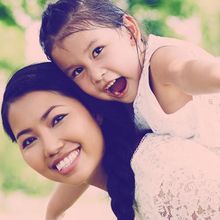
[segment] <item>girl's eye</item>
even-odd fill
[[[98,47],[94,49],[92,53],[93,57],[95,58],[102,52],[103,48],[104,47]]]
[[[22,148],[24,149],[34,142],[37,138],[35,137],[30,137],[26,139],[22,142]]]
[[[53,128],[56,124],[57,124],[64,119],[65,116],[67,116],[67,114],[60,114],[62,115],[58,115],[54,117],[51,124]]]
[[[79,67],[79,68],[74,69],[71,74],[71,78],[73,78],[73,79],[77,77],[77,76],[81,74],[81,72],[85,69],[83,67]]]

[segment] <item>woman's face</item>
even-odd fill
[[[36,91],[25,95],[10,105],[9,112],[9,122],[13,132],[20,147],[21,152],[24,159],[32,168],[45,177],[60,182],[69,183],[75,185],[86,183],[91,184],[100,167],[100,162],[103,155],[103,139],[101,131],[95,120],[80,102],[75,99],[64,96],[58,93],[46,91]]]

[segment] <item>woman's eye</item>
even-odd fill
[[[104,47],[98,47],[94,49],[92,53],[93,57],[95,58],[102,52],[103,48]]]
[[[34,142],[37,138],[35,137],[30,137],[26,139],[22,142],[22,148],[24,149]]]
[[[79,67],[79,68],[74,69],[71,74],[71,78],[75,79],[73,78],[75,78],[83,72],[84,68],[83,67]]]
[[[62,121],[67,114],[60,114],[62,115],[58,115],[54,117],[51,124],[52,126],[53,127],[61,121]]]

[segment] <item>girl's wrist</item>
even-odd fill
[[[47,214],[45,220],[62,220],[64,217],[64,213],[63,213],[59,215],[54,216],[56,215],[53,215]]]

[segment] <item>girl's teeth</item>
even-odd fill
[[[71,163],[75,160],[79,153],[79,149],[76,150],[72,152],[66,157],[56,165],[56,167],[59,171],[64,168],[66,168],[71,165]]]
[[[114,86],[114,84],[116,81],[116,79],[112,81],[106,86],[106,90],[108,90],[113,84]]]

